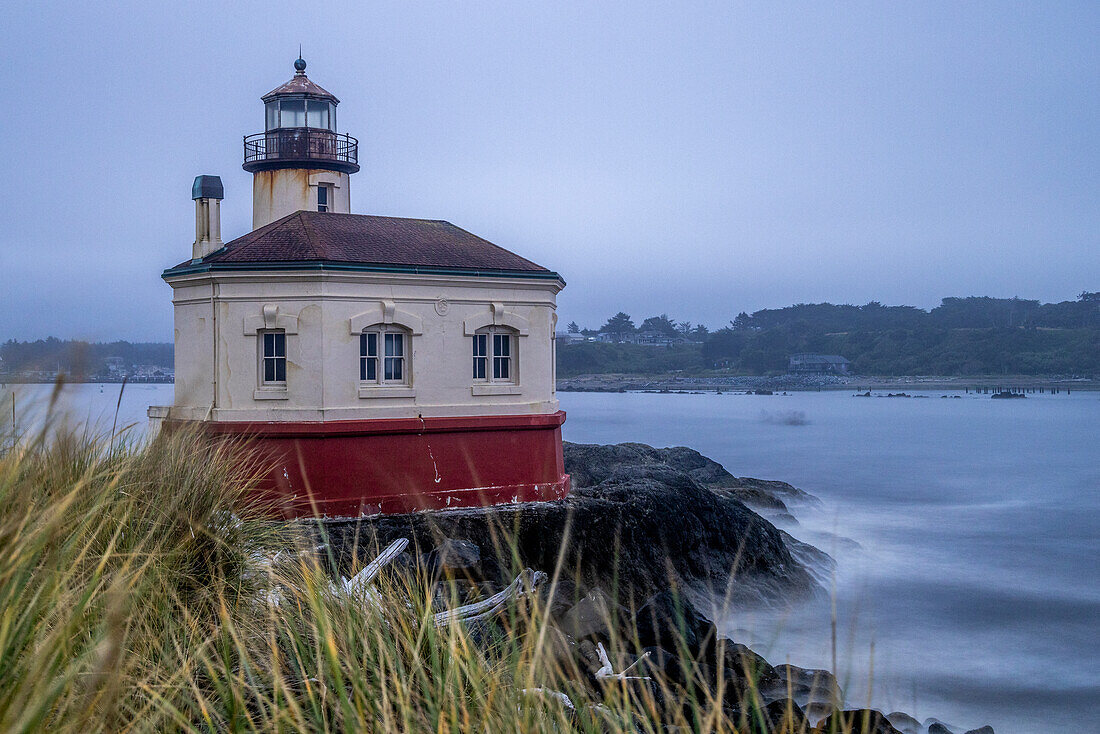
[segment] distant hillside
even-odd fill
[[[133,343],[122,341],[107,343],[92,343],[75,340],[64,340],[50,338],[29,342],[9,340],[0,345],[0,375],[17,375],[21,373],[34,373],[43,378],[60,372],[75,379],[116,378],[141,372],[150,374],[153,370],[135,368],[158,368],[172,370],[175,347],[170,343]]]
[[[1100,375],[1100,293],[1084,292],[1075,300],[1044,304],[1034,300],[975,297],[942,299],[941,305],[928,311],[910,306],[887,306],[874,302],[864,305],[804,304],[740,314],[726,327],[710,333],[702,344],[672,344],[661,347],[586,342],[558,347],[558,374],[564,377],[582,374],[632,373],[647,374],[676,370],[692,372],[720,369],[746,374],[784,373],[790,355],[803,352],[841,355],[850,360],[853,373],[864,375]]]

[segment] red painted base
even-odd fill
[[[561,433],[565,412],[543,415],[397,419],[315,422],[210,422],[203,426],[217,435],[248,437],[263,453],[264,458],[273,465],[266,486],[286,516],[351,516],[558,499],[569,493],[570,481],[564,470]]]

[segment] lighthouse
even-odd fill
[[[291,79],[262,97],[265,114],[265,131],[245,137],[244,169],[253,174],[253,230],[289,214],[301,210],[350,214],[350,175],[358,171],[358,141],[349,135],[336,132],[338,98],[309,79],[305,72],[306,62],[300,58],[294,62],[295,74]]]
[[[173,405],[150,408],[150,417],[165,427],[196,424],[215,436],[248,437],[270,468],[264,487],[286,515],[346,516],[562,498],[569,490],[561,446],[562,413],[554,389],[556,297],[565,285],[561,275],[444,220],[352,214],[350,180],[359,169],[357,139],[337,129],[337,98],[307,77],[305,60],[297,59],[291,79],[263,96],[264,131],[244,136],[243,167],[253,175],[253,230],[223,243],[219,204],[227,196],[219,176],[201,175],[194,180],[196,231],[189,258],[161,273],[173,294],[176,380]]]

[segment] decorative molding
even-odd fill
[[[288,335],[296,335],[298,331],[298,317],[282,312],[282,308],[275,304],[267,303],[262,306],[260,315],[246,316],[243,321],[244,336],[255,336],[260,330],[281,329]]]
[[[528,320],[513,311],[506,310],[502,302],[492,302],[488,310],[469,318],[464,321],[464,331],[466,335],[471,336],[481,329],[491,326],[503,326],[513,330],[520,336],[528,336],[530,324]]]
[[[410,386],[388,386],[384,385],[378,386],[371,385],[363,386],[358,387],[358,398],[363,399],[408,398],[415,398],[416,394],[415,388]]]
[[[317,171],[309,175],[308,182],[310,186],[326,185],[330,185],[336,188],[341,188],[343,180],[346,176],[342,176],[338,172],[324,171]]]
[[[406,329],[413,335],[419,335],[423,333],[423,323],[421,318],[412,313],[399,309],[392,300],[383,300],[378,302],[378,306],[363,312],[349,319],[349,334],[354,335],[360,334],[366,328],[377,324],[392,325],[397,325]]]
[[[522,392],[521,386],[514,384],[480,384],[471,386],[471,395],[476,396],[520,395]]]
[[[253,395],[254,400],[288,400],[288,391],[286,387],[280,388],[262,388],[254,390]]]

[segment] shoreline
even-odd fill
[[[1093,378],[1062,376],[1031,377],[1027,376],[900,376],[896,377],[779,375],[770,377],[760,376],[709,376],[701,377],[653,375],[611,374],[607,375],[585,375],[558,379],[557,390],[563,392],[704,392],[731,393],[760,390],[785,391],[839,391],[912,390],[969,392],[1010,390],[1032,392],[1100,391],[1100,380]]]

